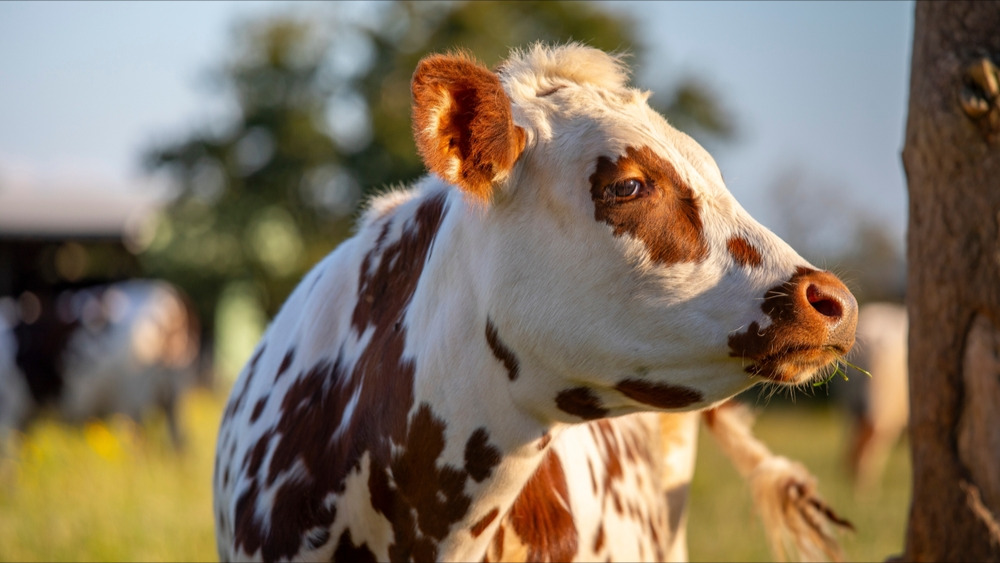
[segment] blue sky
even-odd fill
[[[781,223],[773,212],[774,197],[769,188],[783,172],[799,170],[806,186],[816,190],[814,201],[831,209],[831,222],[844,221],[844,212],[865,212],[885,221],[901,249],[906,218],[905,180],[900,157],[905,126],[913,19],[913,2],[682,2],[664,3],[630,2],[623,6],[640,15],[641,36],[661,60],[640,70],[638,77],[643,80],[645,71],[670,75],[693,74],[704,78],[736,116],[741,137],[736,141],[712,148],[729,187],[748,210],[767,225]]]
[[[816,187],[815,205],[830,209],[832,223],[843,218],[842,209],[857,209],[883,219],[901,246],[905,222],[906,192],[899,154],[904,133],[913,14],[913,2],[613,2],[606,5],[636,18],[639,37],[650,49],[635,79],[644,87],[668,85],[683,75],[696,75],[712,88],[735,117],[740,134],[736,141],[711,146],[731,190],[748,210],[768,226],[781,222],[770,186],[788,171],[800,172],[804,185]],[[138,155],[155,139],[178,136],[196,123],[225,111],[225,105],[203,85],[207,70],[227,52],[230,28],[237,18],[288,8],[269,2],[0,2],[0,193],[21,190],[115,190],[132,194],[149,192],[148,182],[139,175]]]

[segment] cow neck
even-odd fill
[[[491,322],[479,280],[489,272],[482,264],[490,260],[479,209],[464,208],[464,203],[455,197],[434,241],[406,315],[407,347],[415,359],[413,401],[409,422],[410,435],[420,434],[425,455],[434,455],[433,466],[453,468],[464,477],[464,488],[455,503],[468,505],[439,543],[438,558],[454,560],[481,560],[500,521],[540,465],[552,438],[560,428],[518,408],[513,402],[509,388],[519,378],[531,379],[531,373],[524,373],[513,352],[504,345]]]
[[[359,396],[353,417],[358,424],[356,436],[368,436],[358,449],[370,452],[369,487],[374,510],[389,520],[393,539],[388,546],[368,545],[376,559],[481,559],[498,524],[539,465],[553,433],[550,424],[517,409],[511,398],[512,373],[517,361],[490,332],[487,305],[481,294],[490,252],[481,209],[468,208],[459,193],[425,190],[419,197],[385,214],[371,225],[374,244],[361,262],[358,300],[350,321],[365,343],[350,376]],[[367,539],[344,535],[338,541],[337,551],[343,555]]]

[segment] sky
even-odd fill
[[[714,90],[723,106],[734,116],[739,135],[732,141],[710,143],[731,192],[766,226],[782,222],[773,187],[778,179],[796,174],[814,192],[803,199],[829,211],[831,225],[843,219],[844,212],[869,213],[883,221],[901,248],[906,219],[905,181],[900,158],[905,123],[913,17],[913,2],[605,2],[606,7],[634,17],[638,38],[648,49],[634,77],[642,87],[668,86],[684,76],[695,76]],[[142,174],[139,158],[143,149],[161,140],[178,138],[195,125],[225,111],[225,103],[206,86],[206,76],[227,52],[232,26],[237,19],[289,8],[271,2],[0,2],[0,221],[33,221],[35,214],[3,215],[3,205],[19,195],[32,194],[52,203],[74,201],[65,217],[98,214],[112,195],[136,202],[157,193],[153,182]]]
[[[771,188],[782,175],[798,172],[805,187],[813,189],[815,202],[831,210],[831,223],[846,221],[845,214],[866,213],[883,222],[902,249],[906,219],[906,188],[901,159],[909,86],[909,70],[914,7],[912,2],[740,2],[627,2],[624,7],[639,17],[640,36],[659,60],[642,68],[636,77],[642,81],[648,73],[664,73],[669,76],[694,75],[706,81],[736,118],[739,136],[735,141],[711,148],[730,190],[755,217],[768,226],[782,223],[773,213],[775,195]]]

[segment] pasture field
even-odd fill
[[[905,442],[896,446],[891,454],[879,488],[856,495],[848,478],[844,455],[849,430],[844,413],[827,406],[811,407],[806,396],[796,406],[778,405],[760,410],[754,427],[755,433],[774,452],[802,462],[818,479],[818,491],[835,512],[851,521],[857,531],[840,535],[846,561],[885,561],[888,557],[902,553],[909,507],[911,480],[909,451]],[[702,429],[695,474],[692,485],[688,527],[690,561],[773,561],[762,525],[755,514],[748,486],[721,452],[707,432]]]
[[[38,425],[0,460],[0,561],[206,561],[215,559],[210,482],[216,432],[224,400],[222,396],[202,391],[190,394],[184,402],[183,421],[188,440],[186,450],[179,455],[170,449],[163,421],[150,421],[145,433],[123,418],[74,428],[47,421]],[[909,494],[909,457],[903,446],[894,450],[881,490],[855,498],[842,469],[841,453],[847,433],[841,414],[826,408],[810,408],[804,400],[796,407],[772,406],[759,415],[755,431],[774,451],[802,460],[820,479],[820,491],[839,513],[853,521],[858,531],[843,538],[848,561],[880,561],[901,551]],[[753,511],[747,487],[704,432],[692,494],[689,533],[690,558],[694,561],[770,561],[763,529]]]

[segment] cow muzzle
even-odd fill
[[[843,283],[830,272],[799,268],[788,281],[767,291],[761,309],[772,321],[765,327],[754,321],[745,332],[733,334],[729,337],[730,355],[746,360],[744,370],[749,374],[780,383],[800,383],[816,375],[819,370],[849,352],[854,343],[858,308],[856,299]]]

